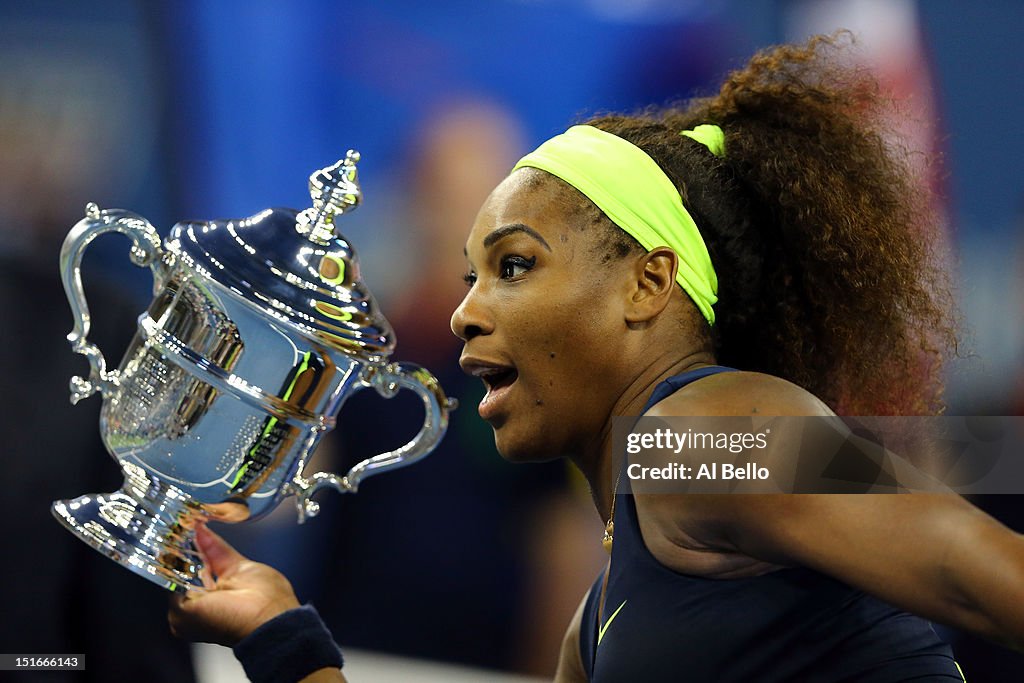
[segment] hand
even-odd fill
[[[207,568],[216,578],[207,590],[172,595],[168,618],[171,631],[175,636],[188,640],[214,643],[232,647],[261,625],[286,611],[300,606],[289,582],[281,573],[267,565],[250,561],[204,525],[196,528],[196,544]]]

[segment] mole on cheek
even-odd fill
[[[553,359],[556,357],[556,354],[553,352],[550,353],[550,358]]]

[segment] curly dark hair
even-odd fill
[[[626,139],[646,151],[673,181],[702,232],[719,276],[719,297],[712,337],[718,363],[780,376],[810,391],[843,414],[933,414],[942,411],[941,373],[946,350],[955,346],[952,300],[946,276],[932,238],[940,234],[929,184],[914,169],[909,150],[894,140],[887,126],[891,105],[868,71],[847,65],[840,54],[849,41],[837,34],[815,37],[803,46],[780,46],[760,52],[742,69],[729,74],[717,95],[675,107],[647,110],[635,116],[600,116],[585,122]],[[679,132],[703,123],[716,123],[724,130],[726,154],[721,159]],[[609,252],[619,255],[639,245],[608,221]]]

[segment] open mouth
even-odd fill
[[[502,389],[511,385],[518,377],[518,372],[513,368],[496,368],[479,375],[482,380],[488,389],[488,393],[495,393]]]
[[[484,420],[491,420],[504,412],[504,404],[512,386],[518,379],[518,372],[514,367],[497,364],[472,358],[463,358],[461,362],[463,369],[468,373],[481,379],[487,389],[487,393],[481,401],[478,407],[478,413]]]

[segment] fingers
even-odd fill
[[[176,593],[171,595],[169,600],[168,623],[171,633],[176,637],[184,639],[192,640],[190,630],[188,627],[188,619],[185,606],[189,599],[189,594],[180,594]]]
[[[195,536],[196,545],[204,560],[205,565],[217,578],[226,578],[236,571],[247,559],[222,538],[208,528],[204,523],[196,527]]]
[[[180,638],[232,646],[263,624],[284,612],[300,606],[290,584],[284,576],[269,566],[242,559],[236,566],[229,580],[219,581],[214,590],[195,590],[170,596],[168,622],[172,633]],[[241,556],[224,544],[237,558]]]
[[[230,646],[238,639],[231,634],[233,624],[231,611],[223,615],[215,603],[204,602],[204,596],[188,595],[171,597],[167,618],[170,631],[175,637],[190,641],[215,643]]]
[[[208,574],[203,577],[204,589],[192,590],[184,594],[171,596],[168,617],[171,633],[180,638],[232,646],[264,623],[289,610],[300,606],[289,581],[281,573],[266,565],[250,561],[219,536],[201,523],[195,530],[195,543],[205,565],[202,573],[213,572],[217,581],[210,581]]]

